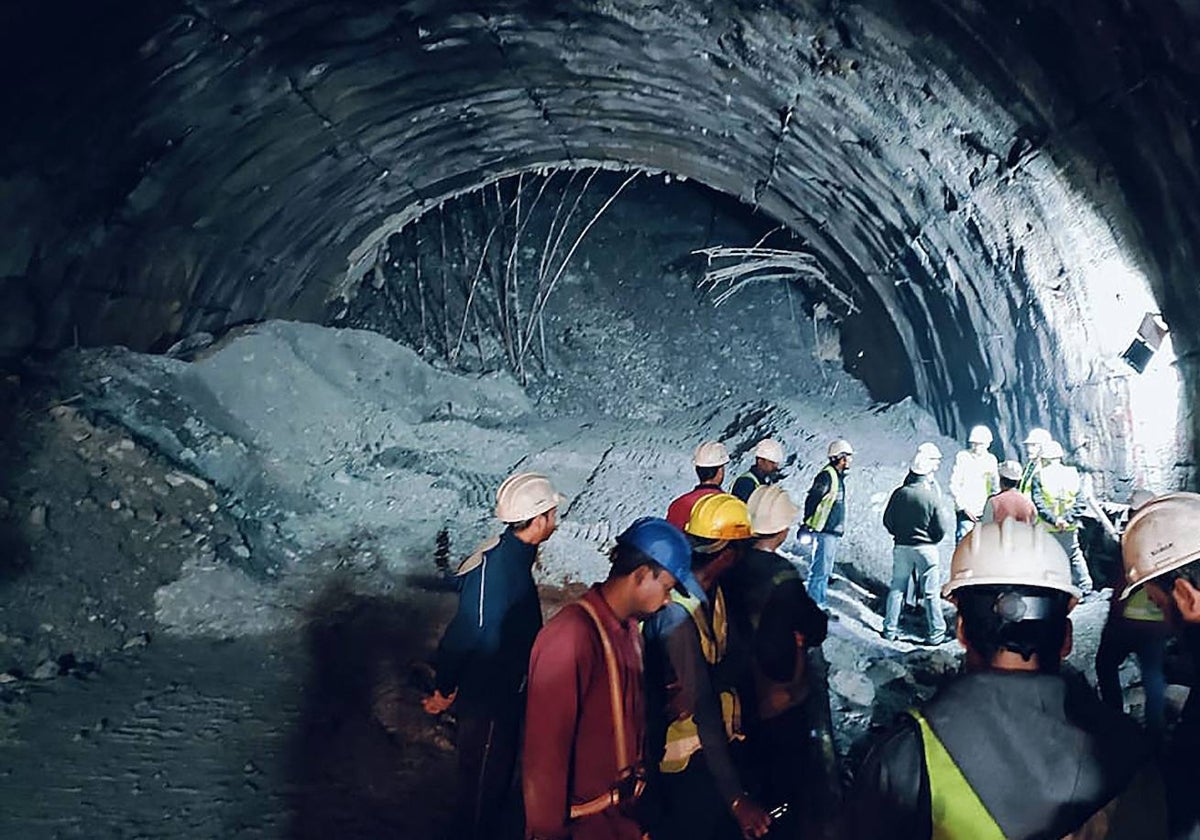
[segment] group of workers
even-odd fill
[[[703,442],[692,455],[699,484],[670,504],[665,517],[638,518],[615,539],[607,577],[543,625],[532,569],[538,546],[554,532],[562,497],[545,476],[524,472],[508,478],[497,491],[496,513],[506,530],[463,562],[458,610],[438,646],[436,688],[423,704],[432,715],[454,708],[457,718],[461,805],[454,837],[607,840],[814,836],[814,731],[806,705],[816,688],[809,679],[810,655],[826,638],[828,581],[846,519],[846,474],[855,452],[846,440],[833,441],[801,507],[777,484],[785,452],[769,438],[755,446],[753,466],[723,491],[729,452],[719,441]],[[1073,537],[1087,490],[1060,469],[1063,452],[1030,434],[1031,464],[999,463],[987,452],[992,436],[980,426],[956,461],[951,483],[960,534],[946,585],[941,585],[934,549],[944,532],[934,474],[942,458],[936,446],[923,443],[884,512],[884,524],[896,540],[892,586],[885,604],[884,636],[894,638],[907,582],[916,573],[931,643],[957,638],[966,651],[966,671],[877,742],[857,774],[839,830],[851,838],[1052,838],[1185,837],[1195,822],[1193,796],[1179,769],[1200,734],[1200,713],[1185,711],[1165,760],[1121,709],[1099,700],[1084,680],[1059,673],[1073,641],[1069,613],[1083,595]],[[1121,540],[1126,574],[1120,604],[1138,597],[1160,611],[1166,626],[1200,625],[1200,495],[1174,494],[1147,500],[1129,520]],[[799,520],[798,538],[812,547],[807,581],[781,549]],[[957,607],[956,626],[948,636],[938,594]]]

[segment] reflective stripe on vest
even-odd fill
[[[711,626],[698,598],[681,594],[677,591],[672,591],[672,600],[686,609],[697,628],[702,653],[706,662],[711,666],[718,664],[725,657],[727,641],[727,622],[724,595],[718,586],[714,599],[713,617]],[[692,755],[700,750],[702,746],[693,715],[689,714],[671,722],[667,727],[665,750],[659,767],[663,773],[678,773],[686,769]],[[740,703],[736,693],[730,690],[720,692],[721,713],[729,740],[739,740],[743,737],[740,730]]]
[[[829,473],[831,480],[830,491],[821,499],[813,513],[804,523],[812,530],[819,532],[823,530],[829,518],[831,512],[837,501],[840,490],[840,478],[836,469],[832,465],[828,465],[821,471]]]
[[[753,481],[755,488],[756,488],[762,485],[761,480],[751,471],[749,470],[737,477],[737,481],[739,481],[743,478],[749,478]]]
[[[930,793],[932,840],[1005,840],[1004,835],[930,726],[928,722],[919,711],[913,709],[908,712],[918,724],[921,734]]]
[[[1126,620],[1155,623],[1164,622],[1165,617],[1162,611],[1150,600],[1145,587],[1141,587],[1128,599],[1121,613]]]
[[[1074,510],[1081,488],[1080,474],[1073,468],[1060,464],[1052,464],[1043,468],[1039,475],[1042,499],[1056,520],[1063,519]],[[1079,522],[1071,522],[1063,531],[1076,529]]]
[[[1027,464],[1025,468],[1018,486],[1019,492],[1028,497],[1031,495],[1033,479],[1040,469],[1040,461],[1036,459]]]

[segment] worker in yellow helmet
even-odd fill
[[[648,733],[647,763],[650,774],[647,791],[649,833],[657,840],[700,840],[733,836],[762,837],[770,827],[770,817],[749,795],[733,759],[733,744],[743,739],[740,702],[736,689],[741,676],[730,656],[738,647],[730,642],[731,624],[719,578],[740,560],[753,533],[746,504],[728,493],[705,495],[695,503],[684,531],[692,542],[693,589],[684,594],[672,593],[672,601],[644,624]]]
[[[958,609],[957,636],[966,651],[966,672],[945,686],[920,710],[914,710],[870,752],[857,778],[848,813],[852,840],[1008,840],[1012,838],[1166,838],[1166,817],[1160,777],[1150,761],[1149,746],[1132,720],[1104,705],[1081,679],[1060,674],[1060,666],[1072,647],[1072,625],[1068,615],[1081,594],[1071,583],[1069,561],[1058,544],[1041,528],[1010,520],[976,526],[954,551],[949,581],[941,591]]]

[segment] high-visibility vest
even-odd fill
[[[932,840],[1007,840],[1001,829],[922,714],[914,708],[908,712],[918,724],[921,734],[930,794]],[[1127,788],[1099,809],[1082,825],[1061,840],[1123,840],[1130,838],[1166,838],[1166,811],[1165,794],[1161,777],[1151,764],[1135,775]]]
[[[726,655],[728,624],[723,593],[718,586],[713,601],[713,617],[710,623],[699,599],[673,590],[671,599],[685,608],[696,625],[704,659],[711,666],[717,665]],[[665,750],[660,763],[660,770],[665,773],[679,773],[686,769],[692,755],[702,747],[693,714],[687,714],[669,723],[666,734]],[[720,703],[727,736],[731,740],[741,740],[740,704],[736,692],[727,690],[720,692]]]
[[[1150,600],[1145,587],[1141,587],[1133,593],[1126,602],[1122,609],[1122,615],[1126,620],[1155,623],[1165,622],[1165,617],[1162,611]]]
[[[1018,490],[1027,497],[1031,496],[1033,479],[1041,468],[1041,464],[1040,459],[1033,459],[1025,468],[1018,486]]]
[[[1065,518],[1074,508],[1081,490],[1081,480],[1078,472],[1074,468],[1058,463],[1052,463],[1042,468],[1039,474],[1039,481],[1042,498],[1046,506],[1051,512],[1055,520]],[[1078,526],[1078,521],[1071,521],[1064,530],[1075,530]]]
[[[805,524],[813,531],[819,532],[823,530],[827,522],[831,512],[837,501],[840,491],[840,477],[837,470],[830,464],[821,471],[828,473],[831,479],[830,491],[821,499],[812,515],[805,520]]]

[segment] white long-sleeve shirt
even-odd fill
[[[950,490],[957,510],[962,510],[975,519],[981,518],[987,498],[999,490],[998,464],[996,457],[986,450],[980,453],[967,449],[956,454],[950,480]]]

